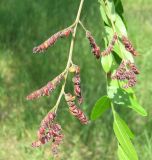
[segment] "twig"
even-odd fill
[[[87,30],[86,28],[81,21],[79,19],[79,24],[80,24],[86,33]]]
[[[80,3],[76,18],[75,23],[74,21],[75,26],[74,24],[74,29],[72,38],[69,51],[69,55],[68,60],[65,71],[66,71],[65,76],[65,80],[62,86],[59,96],[55,105],[52,110],[54,110],[54,112],[57,112],[58,107],[62,97],[65,91],[63,90],[65,90],[66,82],[69,71],[70,70],[68,70],[70,66],[72,63],[72,58],[74,46],[75,38],[77,30],[77,25],[78,25],[81,13],[84,1],[85,0],[81,0]]]

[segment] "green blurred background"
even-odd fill
[[[59,93],[60,87],[53,93],[51,97],[44,97],[36,101],[28,102],[25,98],[28,93],[42,86],[61,72],[65,67],[68,55],[68,51],[70,43],[70,39],[66,39],[60,40],[44,54],[32,55],[32,48],[47,38],[52,34],[68,26],[74,21],[79,3],[79,0],[31,0],[0,0],[0,128],[0,160],[44,160],[51,159],[50,152],[50,146],[49,144],[41,148],[35,149],[31,148],[31,144],[36,138],[36,133],[41,120],[55,103]],[[126,120],[130,127],[134,132],[136,136],[134,143],[141,160],[152,160],[152,110],[151,106],[152,90],[152,77],[151,73],[152,69],[152,15],[152,4],[151,0],[123,0],[123,2],[128,29],[128,33],[130,38],[140,53],[136,60],[136,62],[141,73],[138,77],[138,84],[135,89],[141,105],[143,105],[149,114],[146,118],[141,117],[131,110],[125,109],[121,109],[121,117]],[[110,111],[107,111],[102,118],[86,126],[82,126],[79,122],[68,113],[68,108],[63,98],[58,111],[58,120],[61,124],[65,135],[64,143],[61,145],[59,157],[64,160],[116,160],[117,142],[112,130],[112,115]],[[81,74],[83,93],[85,100],[83,107],[89,117],[93,105],[99,97],[105,94],[105,81],[104,74],[102,70],[100,62],[95,59],[90,52],[90,47],[86,39],[83,30],[79,26],[75,44],[73,61],[81,66]],[[103,46],[101,32],[101,19],[99,9],[99,4],[94,0],[86,0],[84,6],[81,19],[94,36],[99,44]],[[67,91],[72,90],[72,84],[69,77]]]

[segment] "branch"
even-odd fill
[[[72,64],[72,58],[74,46],[76,33],[77,31],[77,26],[79,22],[82,9],[84,1],[85,0],[81,0],[80,3],[76,18],[74,24],[75,24],[73,33],[71,42],[69,51],[69,55],[67,65],[65,71],[66,71],[65,76],[65,80],[63,85],[56,103],[52,110],[54,110],[56,112],[57,110],[62,97],[65,92],[63,91],[65,91],[66,81],[68,76],[69,70],[70,65]]]

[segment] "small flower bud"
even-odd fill
[[[32,147],[36,148],[34,147],[40,147],[41,146],[41,142],[39,141],[40,140],[36,141],[32,143]]]
[[[66,29],[63,31],[62,31],[60,36],[61,38],[66,37],[68,37],[70,34],[71,32],[72,34],[73,30],[72,28],[68,28]]]
[[[67,93],[66,95],[65,93],[65,98],[66,102],[71,102],[75,100],[75,96],[73,96],[69,93]]]
[[[69,72],[74,73],[78,73],[76,74],[80,73],[80,67],[76,65],[73,64],[69,69]]]
[[[52,150],[51,148],[53,155],[57,155],[58,153],[58,147],[61,143],[64,137],[64,135],[60,134],[62,135],[59,135],[55,137],[54,138],[52,146]]]

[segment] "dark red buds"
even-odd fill
[[[33,48],[33,53],[38,53],[43,52],[53,45],[55,44],[55,43],[59,38],[68,37],[70,34],[71,32],[72,34],[73,30],[72,28],[68,28],[62,31],[60,31],[51,36],[51,37],[44,42],[38,46]]]
[[[118,38],[117,34],[115,33],[111,41],[106,49],[102,52],[101,53],[102,57],[103,56],[109,55],[112,51],[115,44]]]
[[[83,114],[83,110],[82,112],[75,104],[74,101],[74,97],[69,93],[67,94],[65,94],[65,99],[69,107],[69,109],[70,113],[78,119],[79,119],[79,121],[83,124],[88,124],[88,120],[84,113]]]
[[[51,81],[47,83],[48,84],[39,89],[33,92],[26,97],[27,100],[32,100],[40,98],[42,96],[49,96],[52,91],[54,90],[64,77],[64,74],[63,73],[59,75]]]
[[[82,104],[83,100],[82,93],[81,92],[80,79],[80,74],[75,74],[75,75],[72,80],[74,84],[74,93],[76,96],[78,100],[78,103],[81,104]]]
[[[133,46],[131,42],[127,37],[123,35],[122,38],[122,42],[124,45],[127,51],[129,51],[133,56],[137,56],[138,54],[134,47]]]
[[[61,142],[63,138],[63,134],[61,134],[61,130],[62,130],[61,126],[59,124],[55,123],[54,122],[56,115],[54,112],[49,112],[42,121],[39,129],[37,134],[38,140],[32,143],[32,147],[38,147],[44,144],[45,144],[50,141],[53,141],[52,148],[53,148],[52,151],[53,154],[57,153],[57,151],[58,147]]]
[[[113,79],[124,80],[128,80],[128,83],[124,85],[124,89],[125,88],[136,86],[135,85],[137,81],[136,76],[136,74],[139,74],[139,72],[137,68],[134,63],[132,63],[128,60],[123,60],[113,76],[112,77]]]
[[[98,60],[100,57],[100,47],[96,44],[95,40],[91,34],[91,32],[87,31],[86,32],[86,36],[88,39],[90,43],[91,49],[92,47],[92,52],[96,57]]]

